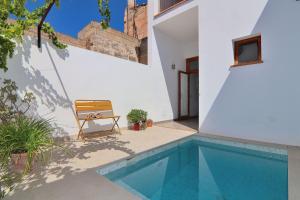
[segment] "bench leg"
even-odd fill
[[[80,129],[78,133],[77,141],[79,138],[83,139],[83,130],[82,129],[86,122],[86,121],[85,119],[82,125],[81,125],[79,129]],[[78,122],[80,125],[79,121]]]
[[[113,126],[111,130],[111,133],[114,129],[115,131],[115,126],[117,126],[119,131],[119,133],[121,133],[120,128],[118,124],[119,118],[120,118],[119,116],[116,120],[116,118],[112,118],[113,120]]]

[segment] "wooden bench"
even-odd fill
[[[78,138],[84,138],[83,131],[83,127],[87,121],[105,119],[112,119],[113,121],[113,125],[111,130],[110,130],[112,133],[117,125],[119,131],[120,133],[120,127],[119,129],[118,121],[120,117],[115,115],[114,114],[111,101],[107,100],[76,100],[75,102],[75,106],[77,122],[79,127]],[[79,122],[83,121],[83,123],[82,124]]]

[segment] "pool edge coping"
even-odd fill
[[[201,141],[206,141],[213,140],[214,142],[219,141],[224,141],[228,146],[228,143],[235,144],[239,144],[246,145],[241,147],[234,145],[229,145],[235,147],[248,149],[250,148],[245,148],[251,146],[260,147],[257,149],[251,149],[249,150],[254,150],[271,153],[280,154],[279,152],[265,151],[268,150],[273,149],[281,151],[285,151],[286,153],[280,155],[287,155],[288,173],[288,200],[298,200],[297,197],[300,197],[300,191],[293,189],[295,184],[295,180],[291,181],[291,177],[297,175],[299,178],[299,185],[300,183],[300,169],[297,169],[296,173],[294,169],[292,174],[290,170],[291,168],[295,169],[295,167],[291,165],[291,159],[296,160],[288,155],[290,154],[290,150],[294,150],[300,152],[300,147],[273,143],[269,143],[239,138],[235,138],[229,137],[210,134],[206,134],[198,132],[191,135],[180,138],[164,144],[162,144],[144,151],[139,152],[135,154],[131,155],[100,166],[98,168],[96,171],[97,175],[103,177],[114,184],[118,186],[117,184],[105,177],[105,175],[113,171],[121,168],[132,163],[127,163],[136,158],[138,159],[133,162],[145,159],[140,155],[146,155],[145,157],[152,156],[147,153],[157,150],[163,151],[171,148],[185,142],[193,139],[194,138],[200,138],[205,139]],[[113,168],[108,172],[102,174],[98,172],[103,169],[110,167],[115,164],[121,163],[122,162],[126,162],[126,165],[117,167],[118,168]],[[120,186],[119,187],[127,191],[142,200],[142,198],[124,188]],[[300,154],[296,164],[300,166]],[[160,152],[153,152],[152,155]],[[163,148],[167,146],[169,148]]]
[[[97,170],[96,170],[98,175],[104,176],[109,173],[131,164],[133,162],[137,162],[145,158],[156,154],[174,147],[190,140],[195,139],[206,142],[211,142],[222,145],[226,145],[241,148],[269,153],[284,155],[288,156],[288,146],[280,145],[272,143],[267,143],[255,141],[236,138],[230,138],[225,136],[209,135],[197,132],[191,135],[181,138],[175,140],[167,143],[166,144],[162,144],[144,151],[142,151],[132,155],[128,155],[128,156],[103,165],[99,166]]]

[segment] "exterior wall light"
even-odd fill
[[[174,63],[171,65],[171,69],[174,70],[176,69],[176,65]]]

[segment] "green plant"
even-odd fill
[[[101,22],[100,22],[103,29],[107,29],[110,25],[111,13],[110,14],[109,4],[109,0],[98,0],[98,6],[99,12],[102,17],[102,18]]]
[[[32,93],[28,92],[25,92],[24,96],[22,97],[17,93],[18,87],[17,87],[15,82],[8,79],[5,79],[1,88],[0,89],[0,123],[5,123],[10,121],[14,119],[18,116],[23,115],[28,111],[32,102],[35,98]]]
[[[0,6],[1,4],[0,13],[0,53],[0,69],[7,70],[7,61],[8,57],[12,57],[17,43],[22,42],[23,37],[26,31],[30,29],[35,27],[39,22],[41,18],[44,14],[47,8],[52,1],[53,0],[46,0],[43,6],[38,7],[32,11],[29,11],[26,7],[27,0],[0,0]],[[45,23],[42,28],[42,31],[48,35],[50,39],[52,39],[53,44],[59,48],[66,48],[66,46],[58,41],[56,35],[54,31],[51,27],[49,23]],[[15,19],[14,23],[10,20],[9,20],[12,15]],[[55,1],[58,3],[55,5],[59,6],[59,1]]]
[[[51,154],[51,150],[55,144],[53,139],[51,135],[53,129],[50,124],[49,120],[39,119],[34,119],[27,117],[23,115],[19,115],[13,120],[0,124],[0,190],[0,199],[4,198],[7,191],[12,191],[14,183],[20,181],[23,176],[14,172],[10,170],[10,166],[11,158],[12,154],[23,153],[27,153],[26,166],[23,172],[23,175],[27,173],[32,168],[33,162],[39,160],[45,163],[49,159]]]
[[[1,168],[0,179],[0,199],[3,199],[5,197],[6,193],[13,190],[14,183],[20,180],[20,175],[17,175],[10,172],[6,169]]]
[[[1,148],[0,151],[0,155],[1,169],[8,169],[11,159],[12,154],[23,153],[27,154],[26,166],[24,170],[25,175],[31,168],[34,161],[39,159],[43,161],[47,161],[51,152],[51,150],[55,144],[51,135],[53,129],[50,124],[49,120],[39,119],[33,119],[28,117],[22,116],[18,116],[15,121],[11,121],[7,123],[1,124],[0,129],[0,144]]]
[[[133,109],[128,113],[127,118],[130,123],[138,123],[145,122],[147,119],[147,112],[143,110],[139,109]]]
[[[45,0],[43,5],[31,11],[26,8],[26,4],[29,0],[0,0],[0,65],[0,69],[6,71],[8,70],[7,63],[7,59],[12,57],[17,43],[22,42],[23,37],[26,31],[37,26],[44,15],[46,10],[50,4],[54,1],[57,7],[59,7],[59,0]],[[109,27],[110,15],[109,5],[109,0],[97,0],[98,4],[99,12],[102,17],[101,20],[101,24],[104,29]],[[49,23],[43,23],[42,30],[49,38],[56,47],[63,49],[67,47],[66,45],[61,43],[58,39],[56,35],[55,31]],[[16,21],[10,22],[12,21],[8,19],[13,16]],[[36,0],[31,0],[33,2]]]

